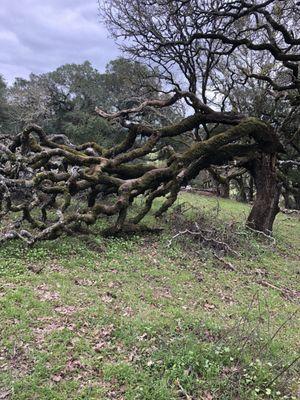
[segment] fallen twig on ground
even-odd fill
[[[278,291],[286,298],[300,298],[300,292],[298,292],[298,291],[286,288],[281,288],[270,283],[264,280],[260,280],[256,282],[261,285]]]
[[[223,258],[218,256],[214,251],[213,253],[214,257],[219,261],[226,267],[224,268],[232,271],[236,271],[237,270],[235,266],[231,263]]]
[[[213,232],[210,232],[206,230],[202,230],[199,226],[197,222],[196,221],[195,226],[196,230],[193,231],[189,229],[187,229],[177,232],[168,242],[167,247],[170,247],[175,239],[186,234],[199,237],[203,242],[210,243],[224,250],[228,253],[230,253],[238,257],[239,257],[239,253],[237,252],[229,246],[226,242],[215,239],[204,234],[213,234]]]
[[[274,237],[263,232],[258,230],[256,230],[248,226],[247,225],[247,229],[248,229],[253,232],[257,234],[261,235],[269,240],[273,242],[274,246],[276,243],[276,239]]]

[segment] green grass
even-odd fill
[[[231,245],[242,257],[226,255],[221,257],[235,266],[231,271],[217,259],[210,248],[187,236],[175,239],[167,246],[175,231],[171,216],[165,223],[165,232],[159,236],[136,236],[124,238],[103,238],[96,234],[87,239],[81,236],[42,243],[31,249],[16,241],[7,243],[0,248],[0,398],[21,400],[114,399],[136,400],[217,399],[296,399],[299,394],[299,363],[295,363],[284,373],[280,373],[299,355],[299,322],[297,296],[299,292],[299,278],[300,222],[296,217],[279,215],[275,225],[274,236],[277,244],[242,229],[249,207],[233,201],[182,194],[177,204],[188,203],[194,206],[182,216],[182,226],[200,215],[209,224],[232,230]],[[155,222],[150,215],[145,221],[150,224]]]

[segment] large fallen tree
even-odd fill
[[[155,214],[158,218],[174,203],[181,187],[198,175],[201,170],[214,166],[232,163],[236,166],[246,168],[252,175],[256,184],[257,196],[247,222],[251,228],[270,234],[275,216],[279,210],[278,203],[280,191],[276,174],[276,154],[283,149],[271,126],[257,119],[229,113],[216,112],[201,102],[193,93],[176,91],[173,96],[155,101],[145,102],[139,107],[110,114],[97,110],[101,117],[118,121],[128,131],[123,141],[110,148],[105,148],[98,144],[91,142],[76,146],[65,137],[61,135],[48,136],[39,126],[32,125],[13,138],[2,136],[0,144],[0,195],[1,241],[20,237],[31,245],[40,240],[54,239],[65,233],[69,234],[76,233],[80,224],[92,225],[102,216],[116,216],[109,232],[115,233],[131,226],[136,226],[151,209],[154,199],[164,196],[165,200]],[[132,118],[149,106],[161,108],[169,106],[185,98],[194,103],[195,113],[171,125],[160,127],[144,125]],[[173,138],[184,135],[204,123],[221,123],[225,130],[202,141],[195,141],[187,148],[176,151],[167,143]],[[149,162],[147,156],[156,152],[166,147],[165,158],[158,163]],[[135,200],[141,194],[144,198],[144,205],[133,215],[128,213]]]
[[[109,113],[96,108],[98,116],[120,127],[120,133],[124,131],[124,138],[110,148],[91,142],[77,146],[61,135],[48,136],[40,126],[31,125],[14,138],[3,137],[0,142],[0,161],[1,241],[19,237],[31,244],[39,240],[56,238],[65,233],[76,233],[82,224],[91,225],[101,218],[111,215],[113,223],[108,232],[112,233],[135,228],[152,208],[153,201],[160,196],[166,198],[154,215],[158,218],[172,206],[181,188],[194,178],[203,170],[208,170],[217,178],[218,167],[226,166],[226,185],[230,178],[246,174],[256,187],[255,201],[247,221],[248,227],[269,235],[272,231],[273,222],[279,210],[278,203],[282,184],[286,196],[299,193],[297,182],[291,178],[298,166],[294,153],[299,154],[298,148],[299,56],[300,40],[294,27],[300,10],[292,1],[267,0],[235,1],[162,0],[158,2],[147,0],[111,0],[100,3],[107,25],[116,39],[125,39],[121,44],[124,51],[136,58],[147,62],[151,71],[165,82],[152,90],[161,94],[129,103],[129,108],[118,110],[111,106]],[[247,107],[238,107],[235,97],[244,98],[245,86],[251,81],[266,88],[264,99],[265,104],[274,97],[277,111],[279,95],[290,103],[291,114],[283,109],[283,122],[279,124],[259,109],[256,114],[247,111]],[[177,119],[167,125],[160,111],[182,103],[190,115]],[[283,151],[279,138],[283,141],[286,154],[277,162],[277,154]],[[143,206],[139,208],[133,203],[138,196],[143,196]],[[290,125],[296,125],[295,134],[289,135]],[[256,94],[256,85],[245,88]],[[148,111],[154,111],[150,120],[146,118]],[[152,161],[159,154],[159,161]]]

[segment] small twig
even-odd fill
[[[215,244],[216,245],[223,247],[226,251],[231,253],[238,257],[239,257],[239,254],[234,250],[226,243],[212,238],[208,238],[204,236],[203,232],[205,232],[206,231],[201,231],[199,226],[196,222],[195,225],[197,230],[196,231],[192,231],[188,229],[183,230],[185,231],[180,231],[177,233],[168,241],[167,246],[169,248],[174,240],[175,239],[180,236],[188,234],[195,236],[199,236],[203,241],[208,243],[210,242]]]
[[[180,389],[181,393],[185,396],[187,400],[192,400],[192,398],[185,390],[182,386],[179,381],[179,379],[177,379],[176,382],[175,382]]]
[[[33,265],[29,265],[28,268],[31,271],[36,274],[38,274],[42,272],[45,268],[45,265],[38,267],[37,267]]]
[[[258,296],[258,292],[255,292],[252,297],[251,302],[250,302],[244,315],[242,315],[236,323],[223,335],[222,334],[218,340],[217,339],[216,345],[220,343],[220,342],[224,340],[226,334],[227,335],[236,333],[235,336],[236,338],[238,332],[241,331],[241,327],[243,327],[249,316],[254,304],[255,300],[257,300]]]
[[[298,311],[299,310],[296,310],[290,315],[289,316],[276,330],[266,344],[262,347],[261,346],[260,352],[264,351],[263,350],[268,348],[268,347],[274,339],[288,322],[290,321],[297,315]]]
[[[291,297],[300,297],[300,293],[299,293],[296,291],[286,288],[281,288],[270,283],[264,280],[261,280],[256,282],[266,287],[269,287],[282,293],[283,295]]]
[[[275,377],[275,378],[270,381],[266,386],[267,387],[269,387],[281,376],[289,369],[299,360],[300,360],[300,355],[298,355],[294,360],[280,371]]]
[[[236,271],[237,270],[235,266],[231,263],[223,258],[218,256],[214,251],[213,253],[214,257],[225,265],[226,269],[233,271]]]
[[[269,235],[264,232],[257,230],[254,229],[248,226],[247,225],[247,229],[248,229],[253,232],[257,234],[259,234],[263,236],[272,241],[275,246],[276,242],[275,238]]]
[[[172,243],[174,240],[175,239],[178,237],[187,233],[192,233],[187,229],[183,231],[180,231],[176,234],[168,241],[167,245],[168,249],[172,244]]]

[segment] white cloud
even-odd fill
[[[2,0],[0,12],[0,72],[10,82],[17,76],[27,77],[30,72],[39,73],[50,71],[65,63],[80,63],[86,60],[91,61],[98,69],[103,70],[106,63],[116,57],[119,53],[116,46],[108,36],[106,29],[99,23],[97,0],[21,0]]]

